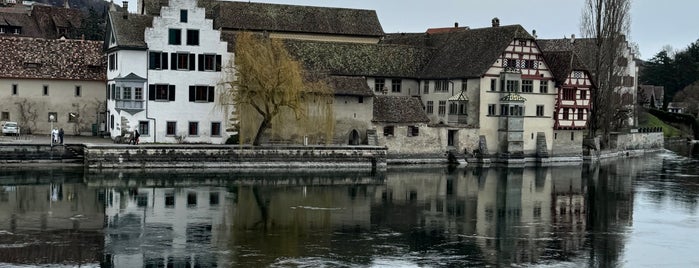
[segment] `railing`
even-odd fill
[[[116,100],[115,108],[120,109],[130,109],[134,110],[139,109],[144,109],[144,101],[142,100]]]

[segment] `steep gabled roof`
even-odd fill
[[[374,95],[367,83],[365,77],[355,76],[329,76],[326,80],[330,86],[334,91],[335,95],[354,96],[372,96]]]
[[[330,34],[381,37],[384,33],[375,11],[370,10],[305,6],[229,1],[220,1],[216,13],[214,23],[215,29],[286,32]]]
[[[21,27],[21,33],[16,36],[21,36],[41,38],[58,38],[62,36],[58,33],[59,28],[70,30],[65,33],[67,38],[80,38],[80,36],[75,36],[74,32],[81,27],[82,19],[85,15],[81,10],[75,9],[51,6],[33,5],[30,9],[13,7],[7,8],[0,8],[0,26],[10,26]]]
[[[427,61],[429,57],[429,49],[398,45],[365,44],[360,43],[321,42],[292,40],[284,40],[291,55],[301,61],[307,69],[327,73],[332,75],[386,77],[415,77]]]
[[[571,51],[543,51],[544,60],[548,66],[552,73],[558,86],[564,84],[567,78],[573,70],[580,70],[587,71],[587,68],[582,62],[577,55]]]
[[[0,45],[5,53],[0,53],[0,77],[7,78],[42,79],[82,80],[91,81],[104,81],[106,77],[106,68],[105,59],[101,49],[102,42],[98,41],[68,40],[21,37],[8,37],[0,36]]]
[[[129,14],[124,18],[124,12],[110,11],[108,16],[107,27],[104,43],[105,48],[109,47],[110,38],[113,33],[117,46],[116,47],[138,49],[148,49],[144,39],[145,29],[152,26],[153,17],[148,15]]]
[[[512,41],[526,39],[530,40],[534,39],[521,25],[510,25],[508,26],[492,27],[448,32],[435,34],[402,34],[387,36],[381,43],[388,44],[401,44],[430,47],[435,50],[426,66],[419,74],[420,78],[444,79],[453,78],[463,78],[480,77],[487,71]]]
[[[373,122],[392,123],[426,123],[430,121],[423,109],[421,101],[418,98],[409,96],[398,96],[378,95],[374,97],[373,116]]]

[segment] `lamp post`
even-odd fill
[[[53,123],[55,119],[54,115],[52,113],[49,117],[50,125],[50,142],[51,148],[53,145]]]

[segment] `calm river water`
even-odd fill
[[[119,267],[453,267],[480,266],[613,267],[699,267],[699,164],[683,143],[677,149],[634,158],[605,161],[598,164],[531,168],[508,168],[390,167],[388,171],[376,173],[347,170],[297,172],[233,173],[222,171],[175,171],[164,173],[82,171],[78,169],[0,169],[0,267],[68,266]]]

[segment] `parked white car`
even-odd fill
[[[17,123],[15,122],[5,122],[2,126],[2,131],[3,135],[17,135],[20,133],[20,129]]]

